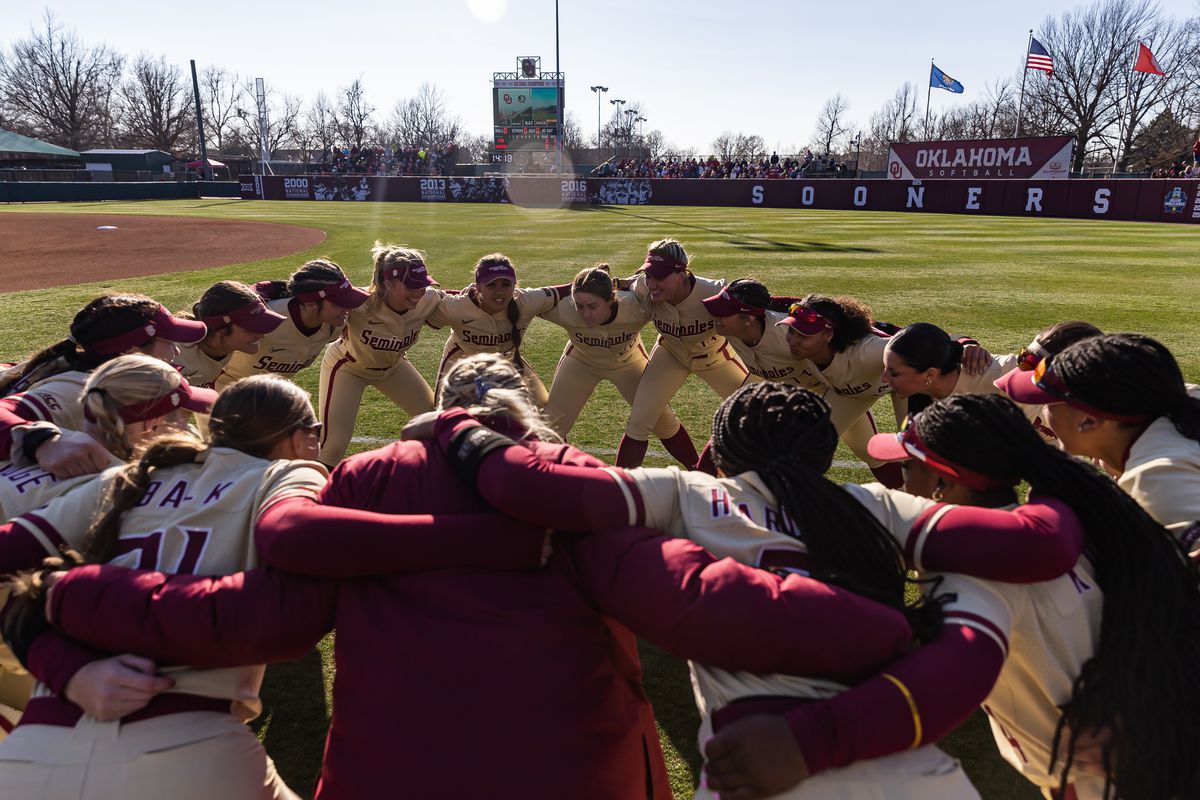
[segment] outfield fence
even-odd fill
[[[362,201],[509,203],[525,206],[558,206],[576,204],[765,207],[776,208],[1055,217],[1191,223],[1200,223],[1200,180],[1173,179],[981,180],[918,180],[678,179],[621,179],[496,176],[492,177],[400,177],[332,175],[276,176],[241,175],[238,182],[242,199]]]

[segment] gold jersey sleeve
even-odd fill
[[[337,339],[340,334],[339,329],[329,325],[321,325],[315,331],[306,334],[298,327],[289,310],[290,297],[266,302],[269,309],[285,316],[284,322],[261,340],[259,350],[253,354],[235,352],[216,381],[217,388],[221,389],[239,379],[257,374],[274,374],[289,378],[313,363],[329,343]]]
[[[1138,502],[1156,521],[1178,534],[1195,521],[1200,520],[1200,443],[1181,434],[1168,417],[1160,417],[1150,424],[1131,446],[1124,471],[1118,480],[1119,486]],[[1189,395],[1200,399],[1200,386],[1188,386]],[[1192,542],[1190,548],[1193,555],[1200,554],[1200,543]]]
[[[764,332],[759,341],[752,345],[733,337],[726,338],[752,375],[763,380],[793,383],[824,397],[828,387],[814,364],[809,359],[797,359],[791,352],[787,343],[786,327],[777,324],[788,316],[784,313],[767,310],[763,319]]]
[[[179,353],[174,363],[180,367],[180,373],[193,386],[213,387],[217,378],[232,358],[233,353],[216,360],[201,351],[200,343],[179,345]]]
[[[47,504],[56,497],[96,478],[95,474],[63,479],[59,479],[36,465],[20,466],[6,461],[0,463],[0,515],[6,520]]]
[[[1001,394],[999,388],[995,386],[994,381],[1011,371],[1017,368],[1017,356],[1012,353],[1002,355],[994,355],[991,363],[980,375],[971,375],[962,370],[951,394]]]
[[[442,293],[435,289],[427,289],[416,307],[401,314],[394,311],[385,303],[369,301],[351,312],[342,335],[332,346],[339,356],[347,359],[349,367],[363,377],[377,377],[396,366],[410,347],[416,342],[422,328],[441,305]]]
[[[631,292],[619,290],[616,294],[617,312],[611,322],[593,327],[586,326],[576,307],[573,298],[566,298],[541,316],[548,321],[558,325],[566,330],[569,339],[563,354],[577,359],[599,369],[614,369],[624,366],[641,357],[641,331],[649,323],[649,308]]]
[[[79,431],[83,429],[84,419],[82,401],[83,389],[88,377],[87,373],[71,370],[50,377],[35,384],[25,392],[16,396],[18,404],[36,419],[53,423],[60,428]]]

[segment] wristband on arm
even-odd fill
[[[481,425],[472,425],[452,435],[446,450],[446,455],[453,470],[466,485],[472,487],[476,485],[479,467],[483,458],[494,451],[518,445],[514,440]]]
[[[36,463],[36,452],[45,442],[54,437],[59,435],[59,431],[52,428],[43,428],[27,433],[22,442],[22,449],[27,459],[32,463]]]

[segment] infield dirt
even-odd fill
[[[166,216],[143,216],[95,214],[24,213],[0,215],[0,256],[4,276],[0,293],[111,279],[145,276],[261,260],[306,250],[326,240],[325,232],[315,228],[264,222]]]

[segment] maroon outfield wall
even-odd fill
[[[882,180],[781,180],[617,179],[529,177],[372,177],[313,175],[291,177],[243,175],[239,177],[242,199],[510,203],[528,206],[557,206],[575,204],[710,206],[748,206],[837,210],[894,211],[1200,223],[1200,180],[950,180],[912,181]]]

